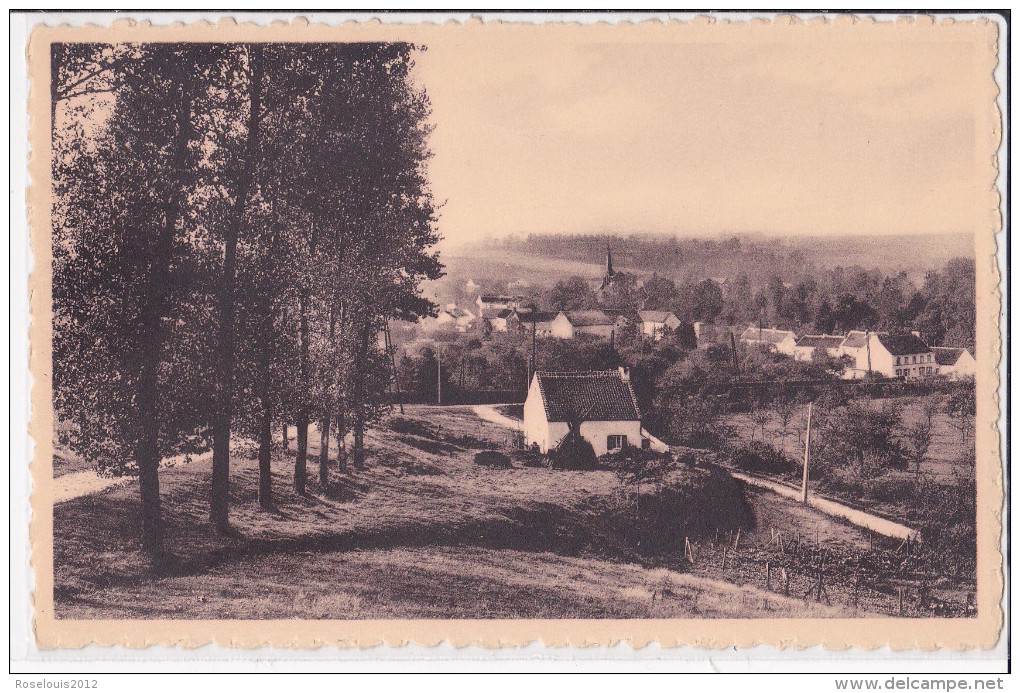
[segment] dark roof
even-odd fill
[[[619,371],[587,371],[589,372],[563,373],[540,372],[536,373],[546,415],[549,421],[567,421],[574,417],[584,421],[632,421],[641,420],[635,397],[629,382],[624,381]]]
[[[865,345],[867,332],[863,330],[851,330],[841,344],[843,348],[863,348]],[[871,332],[871,334],[884,335],[889,334],[886,332]]]
[[[548,312],[532,311],[534,312],[523,313],[519,313],[519,317],[520,321],[525,323],[540,322],[550,322],[555,319],[559,312]]]
[[[566,315],[572,325],[582,327],[586,326],[609,325],[615,324],[615,320],[611,318],[604,312],[600,310],[579,310],[575,311],[567,311]]]
[[[917,354],[924,353],[931,351],[927,344],[917,336],[912,334],[894,335],[890,335],[878,334],[878,338],[881,344],[893,355]]]
[[[930,350],[934,353],[934,358],[937,364],[941,365],[950,366],[955,365],[966,349],[961,348],[943,347],[934,347]]]
[[[791,336],[796,341],[796,334],[790,331],[770,328],[765,328],[761,329],[756,326],[749,326],[740,337],[741,340],[751,342],[759,342],[777,344]]]
[[[639,315],[642,321],[644,322],[665,323],[671,314],[669,311],[663,311],[645,310],[643,311],[639,311]]]
[[[805,335],[797,341],[796,346],[801,347],[808,347],[832,349],[838,348],[844,342],[844,337],[837,335]]]
[[[504,319],[508,318],[516,312],[512,309],[508,308],[488,308],[482,310],[482,318],[490,320],[493,319]]]
[[[498,295],[483,295],[480,297],[482,302],[487,303],[507,303],[518,302],[522,300],[522,297],[518,296]]]

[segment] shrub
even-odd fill
[[[557,448],[549,451],[549,456],[553,467],[571,470],[589,470],[596,469],[599,464],[592,445],[580,435],[570,431]]]
[[[479,465],[492,468],[507,469],[512,468],[511,460],[509,456],[501,452],[489,450],[485,450],[474,455],[474,462]]]
[[[523,466],[537,468],[544,468],[549,466],[549,461],[547,457],[538,451],[536,445],[536,449],[526,449],[515,450],[510,457],[515,461],[520,462]]]
[[[745,497],[742,485],[723,469],[713,465],[707,468],[678,470],[670,474],[662,485],[645,485],[635,493],[592,498],[588,503],[596,515],[605,535],[614,537],[623,553],[628,548],[642,555],[683,555],[685,537],[694,540],[713,536],[717,530],[722,532],[754,526],[753,513]]]
[[[646,483],[661,484],[665,481],[666,476],[676,468],[676,464],[672,457],[669,453],[659,452],[634,446],[627,446],[619,450],[608,453],[599,458],[600,465],[613,471],[620,479],[622,483],[639,486]]]
[[[756,473],[767,474],[785,474],[796,471],[798,465],[783,453],[770,444],[760,441],[755,441],[749,444],[740,445],[732,453],[732,461],[734,465],[743,470]]]
[[[436,439],[436,432],[433,427],[426,422],[420,420],[401,417],[392,417],[388,423],[390,429],[397,433],[412,435],[432,439]]]

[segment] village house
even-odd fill
[[[824,353],[828,356],[834,358],[838,357],[841,344],[845,341],[845,337],[838,335],[805,335],[798,340],[794,348],[794,359],[801,361],[812,361],[817,353]]]
[[[518,312],[514,309],[508,308],[502,309],[491,309],[483,310],[481,317],[485,323],[485,327],[488,331],[495,332],[507,332],[520,326],[520,321]]]
[[[837,351],[837,357],[848,356],[856,362],[858,355],[865,347],[867,342],[867,338],[870,332],[865,330],[850,330],[843,340]],[[874,334],[886,335],[888,332],[879,332]]]
[[[677,329],[682,323],[672,312],[664,311],[658,311],[644,310],[638,312],[641,323],[641,332],[646,338],[650,338],[658,342],[664,335]]]
[[[967,349],[947,347],[933,347],[932,351],[938,368],[938,374],[946,376],[953,380],[968,378],[974,378],[976,371],[976,361]]]
[[[865,374],[876,374],[891,377],[917,378],[937,374],[938,365],[935,361],[933,352],[917,334],[894,335],[885,333],[869,333],[864,348],[858,350],[853,370],[856,377]]]
[[[740,341],[752,347],[764,347],[770,351],[774,351],[793,357],[797,339],[796,334],[791,331],[753,326],[749,326],[740,336]]]
[[[484,311],[489,310],[518,309],[525,308],[526,300],[523,296],[491,295],[483,295],[478,296],[476,303],[479,315]]]
[[[578,434],[592,445],[597,456],[631,445],[642,446],[640,414],[627,369],[620,368],[616,371],[557,373],[539,371],[534,374],[523,410],[524,439],[527,446],[536,445],[543,454],[556,448],[569,432],[571,423],[578,425]]]
[[[616,320],[601,310],[580,310],[576,311],[569,311],[562,313],[571,324],[571,333],[569,339],[581,334],[591,335],[608,340],[613,338],[616,328]]]
[[[474,314],[458,307],[454,304],[450,304],[440,310],[435,320],[436,326],[452,327],[458,331],[465,332],[469,329],[476,318]]]
[[[538,311],[531,311],[533,312],[518,313],[517,318],[520,328],[527,333],[534,331],[535,337],[553,337],[554,323],[561,314],[555,311],[550,312]],[[569,323],[564,317],[564,322],[555,327],[563,329],[563,324],[567,326],[565,329],[570,330]]]

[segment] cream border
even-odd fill
[[[610,25],[484,23],[477,21],[409,25],[349,22],[336,26],[312,25],[302,18],[261,27],[227,20],[161,27],[119,19],[107,27],[36,27],[29,42],[31,177],[28,199],[32,249],[37,262],[30,277],[32,414],[29,430],[37,448],[30,467],[34,483],[30,534],[34,574],[35,634],[40,648],[80,647],[89,644],[141,647],[156,644],[196,647],[210,642],[244,648],[266,646],[304,648],[331,645],[362,648],[384,643],[394,646],[410,642],[430,646],[446,640],[453,645],[513,646],[538,641],[550,646],[593,646],[626,641],[636,648],[655,641],[664,646],[689,645],[710,648],[764,644],[798,648],[811,646],[909,649],[992,647],[998,639],[1003,617],[1000,606],[1003,578],[1000,544],[1003,483],[998,422],[1000,279],[995,259],[996,234],[1001,228],[995,162],[1002,126],[995,102],[998,88],[991,77],[996,64],[997,26],[984,18],[969,23],[920,17],[878,22],[843,15],[802,21],[792,17],[731,23],[700,17],[688,22],[651,21]],[[496,620],[258,621],[257,630],[250,621],[55,620],[52,595],[52,421],[50,352],[51,314],[49,207],[49,43],[59,41],[301,41],[400,40],[428,43],[465,33],[532,32],[543,40],[563,41],[580,34],[608,41],[662,40],[667,37],[693,40],[726,30],[726,40],[740,42],[798,40],[806,32],[830,31],[833,37],[868,42],[895,30],[908,40],[929,41],[936,32],[975,36],[987,46],[987,108],[976,132],[978,152],[987,152],[987,233],[976,233],[977,283],[977,402],[978,560],[977,619],[940,619],[612,620]]]

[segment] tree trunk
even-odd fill
[[[285,452],[289,452],[289,432],[288,425],[285,420],[282,424],[282,435],[283,447]]]
[[[352,452],[352,464],[357,469],[363,469],[365,460],[364,451],[364,439],[365,419],[363,371],[368,350],[369,334],[370,328],[367,323],[361,328],[361,335],[355,362],[355,370],[353,386],[354,443],[354,448]]]
[[[307,447],[309,420],[310,416],[307,401],[307,391],[309,347],[309,328],[307,312],[307,296],[303,291],[299,298],[299,365],[301,388],[299,395],[301,399],[298,409],[297,418],[297,447],[294,477],[294,488],[296,493],[303,496],[306,492],[307,470]]]
[[[228,524],[229,502],[229,462],[235,363],[236,264],[239,235],[250,190],[253,184],[259,141],[259,121],[261,106],[261,91],[262,73],[259,48],[252,47],[249,54],[249,87],[250,93],[247,144],[246,169],[242,174],[233,204],[232,216],[224,237],[224,258],[219,300],[219,329],[216,362],[217,366],[216,413],[213,425],[213,449],[210,506],[210,519],[218,531],[225,531]]]
[[[141,546],[157,568],[165,559],[164,530],[162,521],[158,474],[161,457],[159,446],[160,421],[158,372],[166,337],[163,320],[168,311],[171,280],[169,270],[175,235],[184,195],[182,183],[164,206],[163,223],[156,241],[151,271],[145,288],[140,325],[140,343],[146,354],[137,387],[140,434],[136,454],[136,463],[138,467],[141,510]],[[177,117],[177,140],[175,144],[175,171],[181,172],[185,164],[190,133],[191,98],[190,83],[183,83],[181,89],[181,102]]]
[[[147,362],[142,371],[138,387],[142,431],[138,446],[136,462],[139,470],[139,483],[141,506],[141,547],[152,559],[154,563],[159,563],[162,559],[164,552],[158,472],[161,457],[158,446],[159,426],[155,403],[157,394],[157,369],[155,359]]]
[[[331,420],[330,410],[327,408],[320,421],[320,440],[319,463],[319,483],[324,489],[328,483],[329,472],[328,467],[329,439]]]
[[[341,396],[336,418],[337,440],[337,463],[338,471],[344,471],[346,468],[346,436],[347,432],[346,425],[346,409],[344,404],[344,400]]]

